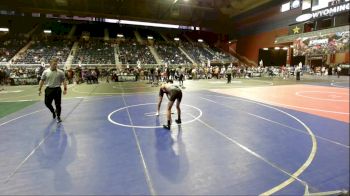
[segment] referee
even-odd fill
[[[50,68],[46,69],[43,73],[40,80],[38,92],[40,97],[42,87],[45,83],[46,88],[45,89],[45,103],[46,107],[50,110],[52,114],[54,119],[55,119],[57,115],[57,121],[58,123],[62,121],[60,117],[61,111],[61,97],[62,91],[60,86],[63,82],[64,89],[63,94],[65,95],[67,92],[67,85],[65,79],[65,75],[63,71],[58,69],[57,68],[58,59],[54,57],[54,58],[51,59],[50,64]],[[53,108],[52,103],[53,99],[55,102],[56,110]]]

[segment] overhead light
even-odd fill
[[[277,50],[280,50],[280,47],[276,47],[273,49]]]
[[[294,46],[292,45],[290,45],[290,48],[294,48]]]
[[[148,36],[147,38],[150,40],[154,39],[153,38],[153,36]]]
[[[268,48],[263,48],[263,50],[268,50]]]
[[[297,17],[296,20],[297,22],[301,22],[306,21],[312,18],[312,14],[310,13],[306,14],[303,14]]]
[[[44,30],[44,33],[49,34],[53,33],[50,31],[52,30]]]
[[[283,47],[283,50],[288,50],[288,47]]]
[[[198,42],[203,42],[203,39],[198,39]]]
[[[104,18],[106,19],[104,21],[107,23],[117,23],[120,21],[117,19]]]
[[[311,0],[310,2],[306,1],[303,1],[302,4],[302,10],[308,9],[311,8]]]
[[[176,37],[174,39],[175,41],[179,41],[180,39]]]
[[[117,37],[121,38],[124,37],[123,34],[117,34]]]
[[[300,0],[294,0],[291,4],[292,9],[293,8],[297,8],[300,7]]]
[[[143,26],[161,27],[166,28],[179,28],[179,25],[166,24],[158,23],[144,22],[136,21],[124,20],[120,20],[119,23],[122,24],[134,25]]]
[[[8,32],[10,30],[7,28],[0,28],[0,32]]]
[[[283,4],[282,4],[281,8],[281,12],[284,12],[290,10],[290,2],[287,3]]]

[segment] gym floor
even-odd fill
[[[158,87],[153,87],[145,81],[91,84],[69,85],[68,94],[62,99],[62,123],[57,124],[44,104],[43,97],[37,96],[37,86],[6,86],[0,93],[0,194],[5,195],[259,195],[292,195],[323,194],[328,195],[344,193],[349,190],[349,77],[335,78],[325,78],[304,77],[300,82],[293,79],[264,78],[252,79],[234,79],[230,85],[224,80],[188,80],[184,81],[182,107],[182,125],[177,125],[174,121],[177,116],[175,107],[173,107],[173,123],[170,131],[162,128],[166,121],[165,110],[168,99],[163,99],[162,112],[158,117],[154,115],[158,98]]]

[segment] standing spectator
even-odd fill
[[[46,87],[45,92],[45,103],[46,107],[50,110],[52,114],[54,119],[55,119],[57,115],[57,121],[58,123],[62,121],[60,116],[61,114],[61,97],[62,91],[60,86],[63,82],[64,88],[63,94],[65,95],[67,92],[67,85],[65,79],[65,75],[63,71],[58,69],[57,68],[57,64],[58,60],[57,58],[53,58],[50,62],[50,68],[46,69],[43,73],[41,77],[41,80],[39,84],[39,90],[38,88],[39,97],[41,94],[41,89],[45,82]],[[53,108],[52,103],[53,99],[55,102],[56,110]]]
[[[96,82],[97,84],[99,79],[100,73],[100,72],[98,68],[96,67],[95,68],[96,78]]]
[[[184,71],[180,65],[178,71],[179,82],[179,86],[182,86],[183,87],[184,73]]]
[[[41,79],[42,73],[43,73],[45,64],[43,64],[41,65],[35,69],[35,72],[37,76],[37,79],[38,85]]]
[[[5,89],[4,88],[3,86],[5,85],[5,71],[0,68],[0,84],[2,87],[1,86],[0,91]]]
[[[325,72],[326,70],[324,66],[322,66],[321,69],[321,76],[325,75]]]
[[[228,67],[226,71],[227,79],[227,84],[230,83],[231,83],[232,69],[231,65],[229,66]]]
[[[339,78],[340,76],[341,68],[339,64],[338,64],[336,69],[337,73],[337,77]]]
[[[78,84],[82,82],[82,72],[81,65],[78,65],[75,70],[75,76],[76,84]]]
[[[166,69],[165,67],[166,71],[165,70],[166,73],[166,81],[169,80],[170,75],[170,71],[168,66],[166,64]]]
[[[154,67],[151,68],[149,73],[150,73],[149,77],[150,76],[149,80],[150,79],[152,85],[155,81],[155,78],[156,76]]]

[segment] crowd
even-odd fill
[[[119,60],[124,64],[137,64],[138,60],[141,64],[156,64],[156,61],[149,48],[148,45],[144,44],[137,43],[134,39],[129,41],[121,42],[119,45]]]
[[[159,42],[155,43],[154,47],[158,54],[161,59],[162,59],[163,63],[172,64],[178,64],[176,65],[184,64],[188,64],[190,61],[181,51],[178,47],[179,46],[177,43],[173,42]]]
[[[91,39],[87,40],[80,40],[79,43],[79,47],[75,55],[73,60],[73,64],[115,64],[114,47],[116,45],[112,42],[108,42],[103,40],[97,39]]]
[[[200,43],[195,42],[197,43],[184,42],[182,44],[185,49],[193,59],[194,60],[198,63],[200,64],[204,62],[205,64],[209,59],[210,61],[214,59],[213,56],[214,58],[213,54]]]
[[[0,62],[8,62],[28,41],[28,40],[24,38],[13,37],[5,36],[6,37],[2,37],[0,41]]]
[[[31,46],[24,52],[19,54],[17,59],[16,59],[11,63],[16,64],[35,64],[48,63],[49,60],[53,57],[57,57],[59,62],[59,64],[61,64],[65,62],[70,52],[73,42],[70,40],[59,37],[54,36],[46,37],[38,36],[40,37],[35,37],[33,38]]]

